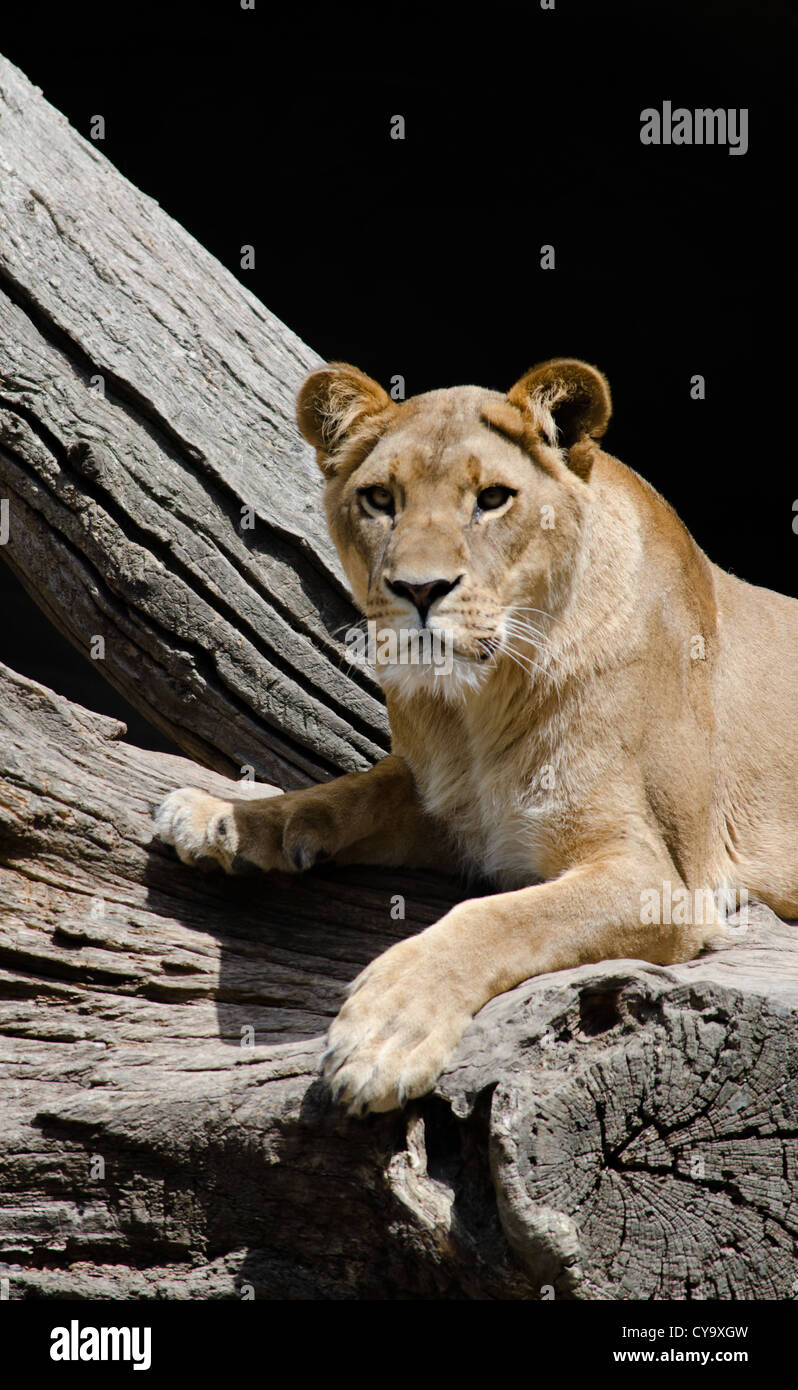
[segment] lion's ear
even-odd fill
[[[312,371],[298,391],[296,410],[298,427],[304,438],[316,448],[319,465],[328,476],[335,471],[336,457],[345,445],[351,444],[358,438],[376,438],[395,409],[395,404],[379,384],[355,367],[346,363],[336,362]]]
[[[610,420],[612,407],[608,381],[598,369],[578,359],[557,358],[533,367],[513,386],[507,397],[509,403],[519,409],[551,442],[568,451],[567,462],[581,476],[586,477],[590,470],[589,450],[575,450],[574,446],[602,437]]]

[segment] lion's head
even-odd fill
[[[328,526],[360,609],[382,631],[429,630],[447,638],[454,658],[451,676],[439,678],[424,659],[410,666],[383,656],[378,668],[381,680],[394,694],[428,688],[446,698],[480,685],[489,671],[505,659],[534,664],[546,647],[547,623],[564,601],[579,542],[583,510],[598,440],[608,424],[612,405],[607,381],[597,369],[575,359],[555,359],[528,370],[507,395],[471,386],[432,391],[397,403],[380,386],[352,365],[336,362],[311,372],[298,394],[297,415],[300,432],[314,447],[325,479]]]

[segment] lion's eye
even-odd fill
[[[480,510],[485,511],[497,509],[504,505],[507,500],[515,495],[514,490],[505,486],[495,485],[482,490],[477,497],[477,504]]]
[[[394,509],[393,495],[388,488],[378,485],[361,489],[359,495],[367,508],[387,514],[392,514]]]

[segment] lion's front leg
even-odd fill
[[[225,801],[194,788],[183,788],[169,794],[155,812],[155,826],[161,839],[174,847],[185,863],[215,862],[231,873],[243,861],[266,871],[301,872],[322,861],[444,866],[451,858],[440,831],[423,813],[409,769],[399,757],[389,756],[367,772],[346,775],[317,787],[251,800]]]
[[[390,1110],[430,1090],[445,1067],[470,1019],[489,999],[535,975],[607,959],[630,958],[665,963],[689,959],[723,929],[719,918],[703,927],[641,924],[641,895],[675,876],[668,856],[631,856],[625,845],[550,882],[459,904],[430,928],[394,946],[370,964],[351,986],[349,996],[330,1028],[321,1067],[335,1097],[353,1113]]]
[[[347,1000],[330,1028],[320,1066],[334,1096],[352,1114],[393,1109],[430,1090],[455,1048],[472,1017],[484,1001],[473,978],[458,963],[454,951],[457,936],[464,925],[464,912],[456,908],[432,927],[396,944],[371,963],[351,984]]]

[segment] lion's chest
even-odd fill
[[[548,860],[551,840],[552,806],[550,795],[542,794],[533,771],[511,753],[500,757],[468,740],[462,740],[461,746],[429,752],[413,769],[426,810],[444,822],[454,837],[467,866],[504,888],[520,887],[544,878],[544,862]]]

